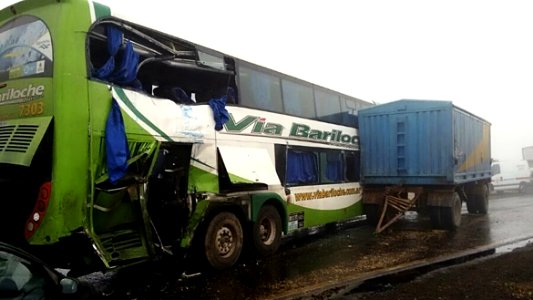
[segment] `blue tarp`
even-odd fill
[[[110,181],[114,184],[125,175],[128,167],[127,161],[129,157],[129,151],[125,129],[123,120],[119,105],[115,99],[112,99],[112,103],[106,124],[105,140],[107,164],[108,172]]]

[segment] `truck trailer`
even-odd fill
[[[416,209],[419,214],[429,214],[433,227],[452,230],[460,226],[462,202],[466,202],[468,213],[487,214],[488,210],[489,185],[491,180],[490,123],[483,119],[454,105],[450,101],[420,100],[404,99],[359,110],[359,126],[361,157],[361,182],[363,189],[363,206],[369,222],[377,226],[376,232],[384,230],[408,210]]]

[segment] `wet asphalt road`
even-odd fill
[[[286,241],[278,253],[270,258],[261,260],[253,257],[244,257],[236,267],[228,270],[215,272],[195,265],[194,261],[188,261],[189,267],[183,268],[183,264],[164,263],[155,265],[145,265],[121,271],[104,274],[96,273],[82,278],[94,284],[107,299],[254,299],[293,298],[324,285],[360,277],[370,273],[388,269],[418,261],[428,260],[433,258],[490,244],[495,244],[533,236],[533,192],[523,195],[508,193],[501,195],[492,195],[488,215],[469,215],[463,206],[462,225],[456,232],[451,232],[431,229],[429,219],[418,217],[416,213],[409,213],[383,233],[375,234],[373,228],[361,222],[315,234],[309,237],[290,239]]]

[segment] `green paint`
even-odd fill
[[[304,228],[306,228],[328,224],[329,223],[342,221],[347,220],[363,215],[362,201],[358,201],[357,203],[348,207],[342,209],[332,210],[322,210],[306,208],[298,205],[292,204],[287,204],[288,213],[304,212]]]
[[[252,213],[251,220],[256,223],[259,213],[260,209],[267,203],[274,205],[279,211],[282,221],[283,230],[286,234],[288,229],[287,222],[287,205],[285,201],[276,193],[268,192],[263,192],[259,193],[251,194],[251,203]]]
[[[16,11],[20,14],[34,15],[43,21],[49,28],[52,41],[54,62],[53,84],[50,78],[51,85],[45,87],[44,95],[45,113],[53,115],[53,153],[51,158],[52,164],[52,192],[47,214],[40,227],[29,241],[33,244],[48,244],[56,242],[62,237],[70,236],[73,232],[83,227],[86,220],[87,191],[89,190],[89,151],[88,126],[89,122],[87,89],[86,33],[89,29],[90,23],[89,3],[82,1],[46,1],[28,0],[15,5]],[[35,85],[38,79],[32,79]]]
[[[236,121],[230,112],[228,121],[224,125],[225,130],[229,132],[236,132],[238,133],[251,126],[252,126],[251,133],[258,134],[274,135],[277,136],[281,135],[283,131],[283,126],[279,124],[273,123],[268,123],[264,122],[264,120],[257,116],[245,116],[242,120]]]
[[[229,173],[229,175],[228,173],[231,182],[234,183],[253,183],[254,181]]]
[[[95,15],[97,20],[102,18],[111,16],[111,11],[109,7],[105,5],[95,2],[93,2],[94,12],[95,10]]]
[[[189,171],[189,191],[207,192],[211,192],[216,193],[219,191],[218,176],[214,174],[210,173],[199,168],[194,166],[190,166]]]
[[[200,224],[204,218],[210,203],[209,201],[205,200],[198,202],[195,209],[190,218],[186,232],[182,239],[181,238],[180,247],[185,248],[189,248],[191,245],[195,233],[197,228]]]

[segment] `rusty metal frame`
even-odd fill
[[[391,225],[395,222],[409,210],[417,201],[417,200],[423,192],[423,187],[409,188],[398,186],[387,188],[385,192],[385,199],[383,207],[380,218],[376,227],[376,233],[380,233]],[[394,216],[390,219],[386,221],[385,217],[389,211],[395,211]],[[401,197],[402,194],[407,194],[409,193],[414,193],[415,195],[412,199],[406,198]]]

